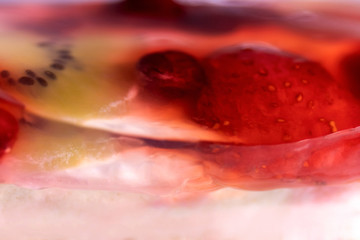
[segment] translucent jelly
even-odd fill
[[[227,186],[258,190],[342,183],[358,180],[360,176],[360,168],[358,164],[360,136],[356,87],[358,39],[350,27],[339,34],[339,28],[330,29],[322,27],[332,19],[324,13],[315,20],[289,22],[289,13],[256,7],[241,8],[225,7],[168,5],[181,10],[164,22],[154,10],[150,15],[135,11],[132,6],[118,4],[97,4],[64,6],[42,6],[2,7],[0,18],[0,89],[7,94],[2,96],[3,102],[10,96],[25,106],[25,114],[20,114],[18,138],[10,151],[1,158],[0,175],[3,182],[33,187],[54,187],[131,190],[170,195],[212,190]],[[222,129],[231,127],[237,116],[227,106],[244,95],[239,89],[245,89],[247,93],[253,91],[253,85],[238,85],[243,76],[261,81],[278,80],[287,87],[286,79],[304,84],[315,82],[316,78],[301,78],[297,75],[277,75],[283,66],[272,59],[267,62],[269,69],[256,68],[256,72],[235,72],[225,58],[211,62],[211,55],[232,45],[249,46],[265,46],[318,64],[314,72],[310,69],[305,76],[316,75],[318,70],[327,73],[324,82],[315,88],[296,88],[303,92],[292,92],[295,102],[304,102],[320,96],[323,89],[329,97],[320,98],[334,107],[327,118],[314,114],[319,124],[327,129],[326,133],[304,135],[291,141],[251,141],[247,132],[232,134]],[[204,124],[194,112],[205,91],[214,91],[202,105],[207,120],[211,119],[211,124]],[[238,116],[250,115],[246,123],[258,130],[260,117],[252,114],[253,106]],[[246,97],[242,109],[247,109],[247,103],[265,107],[270,96],[256,101]],[[272,94],[280,87],[267,81],[264,89]],[[300,131],[303,122],[294,120],[295,125],[290,125],[288,131]],[[291,115],[294,119],[310,113],[301,108]],[[324,105],[315,105],[324,114],[331,110]],[[276,132],[270,123],[263,130]],[[219,95],[219,88],[230,91],[228,96],[223,92]],[[248,66],[253,59],[240,59]],[[231,118],[232,122],[224,118],[223,109]],[[327,89],[328,80],[337,87]],[[208,114],[207,109],[215,109],[216,115]],[[352,122],[339,127],[342,120]],[[276,118],[278,125],[287,119]],[[205,17],[214,21],[213,25],[205,21]],[[223,75],[223,68],[230,70]]]

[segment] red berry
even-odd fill
[[[351,91],[354,95],[355,97],[360,98],[360,49],[357,50],[347,55],[341,60],[340,65],[341,70],[346,80],[347,81],[345,81]]]
[[[184,8],[179,4],[171,0],[150,0],[152,1],[146,0],[126,0],[126,1],[119,3],[119,7],[122,12],[137,15],[159,18],[176,18],[184,14]]]
[[[2,109],[0,109],[0,158],[7,150],[7,149],[11,148],[15,142],[17,136],[18,130],[18,122],[13,115],[12,115],[8,112]]]
[[[146,55],[140,59],[137,65],[137,69],[140,72],[141,84],[147,92],[150,92],[156,95],[164,96],[168,98],[174,98],[181,97],[188,94],[198,92],[204,83],[204,74],[201,66],[194,57],[186,53],[179,51],[174,51],[171,50],[167,51],[157,52]]]
[[[249,46],[251,47],[241,46],[222,50],[212,55],[206,59],[204,67],[208,77],[209,85],[203,89],[201,96],[197,104],[197,112],[194,118],[200,123],[209,127],[230,135],[239,137],[245,144],[273,144],[296,141],[304,139],[326,135],[336,131],[357,126],[360,122],[360,105],[351,95],[339,87],[330,75],[319,63],[308,61],[299,57],[268,48]]]

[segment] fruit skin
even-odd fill
[[[13,115],[6,111],[0,108],[0,158],[5,153],[6,153],[7,149],[11,148],[14,144],[16,140],[19,128],[18,122]]]
[[[19,120],[24,117],[24,106],[19,102],[4,92],[0,88],[0,162],[1,158],[7,150],[13,146],[16,140],[18,134],[19,126]]]
[[[184,15],[185,11],[183,7],[179,4],[171,0],[154,0],[150,1],[146,0],[126,0],[126,1],[119,3],[111,7],[121,12],[127,14],[144,16],[156,18],[160,18],[171,19],[180,17]]]
[[[169,99],[182,97],[186,95],[198,93],[205,82],[205,78],[202,67],[194,57],[184,52],[172,50],[167,50],[148,54],[142,57],[137,64],[137,68],[140,74],[140,83],[145,91],[152,93],[153,96],[161,96]]]
[[[203,90],[197,104],[197,109],[194,119],[201,124],[231,136],[237,136],[244,144],[275,144],[294,141],[326,135],[339,130],[358,126],[360,117],[359,103],[346,91],[339,86],[330,75],[319,63],[308,61],[300,57],[288,54],[268,47],[249,45],[242,45],[220,50],[207,58],[204,63],[204,67],[209,83]]]
[[[345,80],[345,82],[348,86],[350,90],[354,95],[356,98],[360,99],[360,45],[359,48],[356,50],[352,52],[347,54],[341,59],[340,64],[340,70]]]

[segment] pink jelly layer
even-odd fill
[[[145,126],[142,132],[136,133],[120,129],[114,132],[138,137],[119,137],[119,142],[127,146],[126,150],[108,159],[61,170],[29,170],[20,166],[16,160],[9,154],[4,157],[0,169],[0,178],[2,182],[12,183],[35,188],[54,187],[92,189],[129,190],[170,195],[175,195],[180,193],[206,191],[228,186],[250,189],[263,189],[344,183],[357,180],[360,175],[359,159],[360,129],[356,128],[337,132],[326,136],[287,144],[260,146],[251,146],[229,143],[217,143],[218,139],[210,135],[204,138],[200,135],[196,137],[198,141],[180,141],[175,131],[172,136],[164,135],[166,139],[176,140],[171,142],[164,140],[149,140],[152,128],[150,124]],[[240,41],[261,40],[278,45],[286,50],[296,49],[300,53],[305,53],[307,57],[316,57],[323,60],[323,64],[330,69],[333,74],[337,74],[337,70],[333,68],[336,64],[340,53],[351,48],[357,39],[341,39],[334,42],[321,39],[313,40],[304,36],[300,38],[297,34],[281,35],[283,31],[270,27],[264,30],[257,31],[256,27],[252,32],[250,24],[245,32],[238,31],[225,34],[221,37],[210,38],[206,48],[215,47]],[[17,10],[9,9],[3,17],[11,22],[24,21],[24,19],[14,20],[13,13],[25,12],[24,16],[33,16],[40,21],[44,17],[52,17],[58,21],[64,12],[59,12],[55,9],[39,8],[35,11],[25,11],[24,9]],[[86,23],[93,16],[97,16],[93,22],[97,27],[116,31],[121,24],[116,22],[112,27],[98,19],[106,15],[98,12],[96,6],[93,6],[87,11],[81,10],[82,14],[72,20],[80,20],[80,28],[84,26],[89,27]],[[184,29],[180,31],[170,30],[173,26],[163,25],[164,30],[157,29],[156,33],[161,32],[163,37],[168,29],[170,32],[187,37],[194,35],[193,40],[203,40],[210,37],[201,34],[183,33]],[[50,32],[45,31],[49,26],[40,24],[34,31],[43,34],[55,34],[53,28]],[[143,27],[139,27],[139,21],[132,19],[138,28],[136,33],[146,32],[145,35],[152,36]],[[71,8],[67,13],[67,17],[75,15],[79,9]],[[316,47],[317,51],[304,52],[309,46]],[[74,34],[74,28],[65,29],[64,33]],[[111,127],[101,127],[89,124],[88,127],[97,127],[109,131]],[[193,49],[201,45],[201,41],[194,41]],[[19,24],[27,31],[33,28]],[[161,125],[166,125],[170,122],[163,121]],[[350,28],[345,36],[352,33]],[[137,119],[143,119],[140,113]],[[299,28],[300,32],[307,27]],[[123,27],[130,29],[132,25]],[[199,126],[200,132],[204,130]]]
[[[339,132],[322,137],[287,144],[260,146],[242,146],[201,142],[197,143],[190,143],[172,142],[171,149],[168,142],[149,140],[136,140],[128,138],[118,138],[122,143],[128,146],[126,150],[113,157],[97,163],[86,164],[63,170],[54,171],[22,169],[10,155],[5,157],[0,169],[2,182],[13,183],[34,188],[55,187],[91,189],[126,190],[146,192],[167,195],[175,195],[183,193],[207,191],[227,186],[256,190],[305,186],[347,183],[358,179],[360,175],[360,166],[358,162],[360,154],[360,129],[356,128]]]

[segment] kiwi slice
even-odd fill
[[[30,112],[43,117],[59,120],[70,121],[77,123],[89,119],[118,117],[127,112],[127,95],[133,83],[134,75],[131,63],[124,61],[131,58],[131,50],[136,41],[125,37],[114,37],[113,35],[83,34],[79,37],[73,36],[69,39],[53,39],[30,33],[23,33],[19,31],[0,31],[0,89],[8,93],[21,102],[25,104],[26,109]]]

